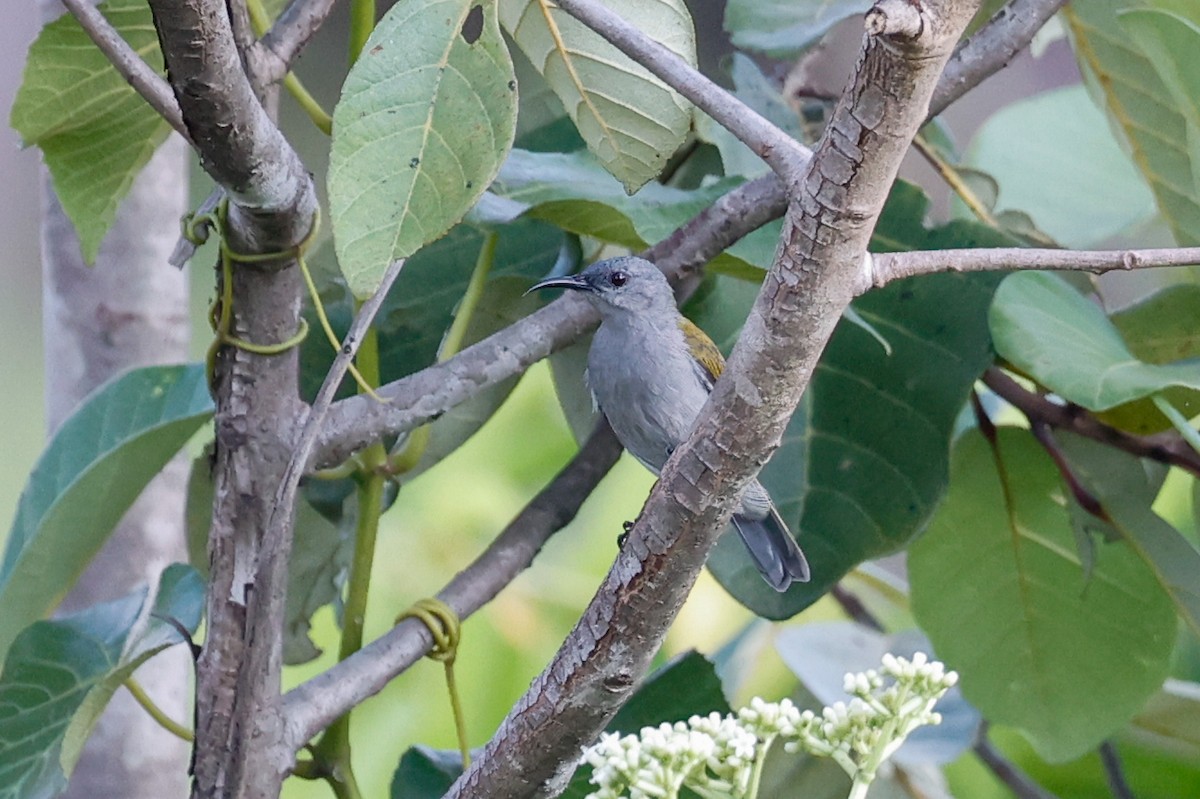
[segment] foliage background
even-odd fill
[[[393,616],[417,598],[433,593],[502,527],[569,457],[574,448],[544,365],[536,367],[480,435],[401,493],[399,509],[383,517],[366,638],[374,638],[389,626]],[[587,502],[578,520],[550,543],[536,565],[490,606],[466,623],[459,676],[472,744],[481,745],[558,646],[611,561],[620,520],[634,518],[652,482],[651,476],[626,457]],[[38,219],[40,196],[37,152],[20,150],[17,135],[5,125],[0,126],[0,281],[0,374],[6,377],[0,417],[9,420],[0,435],[0,518],[11,519],[22,486],[44,442]],[[413,743],[452,748],[454,737],[440,668],[430,662],[401,677],[354,715],[356,769],[366,795],[384,796],[399,753]],[[994,109],[1012,99],[1079,79],[1070,52],[1059,42],[1038,60],[1024,52],[1012,67],[950,110],[947,117],[964,140]],[[704,575],[670,636],[667,655],[693,647],[712,653],[753,618]],[[35,4],[22,2],[9,9],[0,31],[0,108],[10,108],[25,54],[40,22]],[[335,18],[323,31],[299,69],[309,87],[332,107],[338,70],[321,71],[322,59],[343,60],[344,22]],[[753,677],[730,696],[735,706],[755,693],[781,697],[796,684],[765,640],[766,625],[760,627],[763,657]],[[209,338],[202,311],[211,290],[211,253],[200,253],[193,266],[194,356],[199,360]],[[331,665],[338,635],[328,607],[315,618],[314,637],[327,652],[321,659],[287,672],[292,685]],[[1006,795],[978,766],[966,761],[952,771],[962,795],[984,799]],[[699,31],[702,63],[717,57],[710,32],[719,26],[719,13],[692,3]],[[324,170],[323,144],[314,136],[296,143],[311,168]],[[1187,529],[1188,503],[1180,496],[1164,500],[1160,509],[1173,522]],[[288,781],[285,797],[328,796],[325,785]],[[799,617],[798,623],[841,616],[824,602]],[[999,732],[998,738],[1021,760],[1032,756],[1018,737]],[[847,27],[845,57],[853,58],[858,32]],[[1099,776],[1094,754],[1076,769]],[[926,174],[910,160],[907,177]],[[828,77],[836,88],[845,72]],[[300,123],[289,128],[307,133],[310,126]],[[0,524],[0,545],[9,526]],[[285,99],[284,114],[296,113]]]

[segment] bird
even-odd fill
[[[634,255],[597,261],[575,275],[548,278],[533,285],[526,293],[556,287],[581,293],[600,314],[601,321],[590,346],[585,377],[597,408],[603,413],[624,449],[657,476],[676,447],[686,439],[724,367],[724,358],[709,336],[677,310],[673,290],[662,273],[653,263]],[[810,570],[806,558],[761,483],[755,480],[746,487],[731,521],[762,576],[772,588],[783,593],[794,582],[809,582]]]

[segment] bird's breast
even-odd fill
[[[671,336],[669,331],[617,327],[605,322],[595,334],[588,361],[588,377],[589,387],[617,436],[627,450],[653,471],[659,471],[672,450],[687,436],[708,394],[697,377],[681,335]]]

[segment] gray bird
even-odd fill
[[[562,288],[583,292],[602,317],[588,355],[587,382],[596,402],[625,449],[657,476],[673,450],[686,439],[724,366],[723,356],[708,336],[677,310],[673,291],[661,272],[651,263],[638,257],[619,257],[595,263],[577,275],[543,280],[529,289]],[[763,578],[777,591],[785,591],[793,581],[807,582],[811,575],[805,557],[774,506],[765,488],[756,480],[747,487],[732,521]]]

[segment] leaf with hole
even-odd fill
[[[414,0],[394,5],[377,25],[346,80],[333,116],[334,126],[328,181],[331,217],[338,260],[355,297],[362,300],[373,294],[389,264],[441,237],[462,218],[490,184],[514,139],[516,110],[516,84],[512,63],[500,34],[496,6],[473,0]]]

